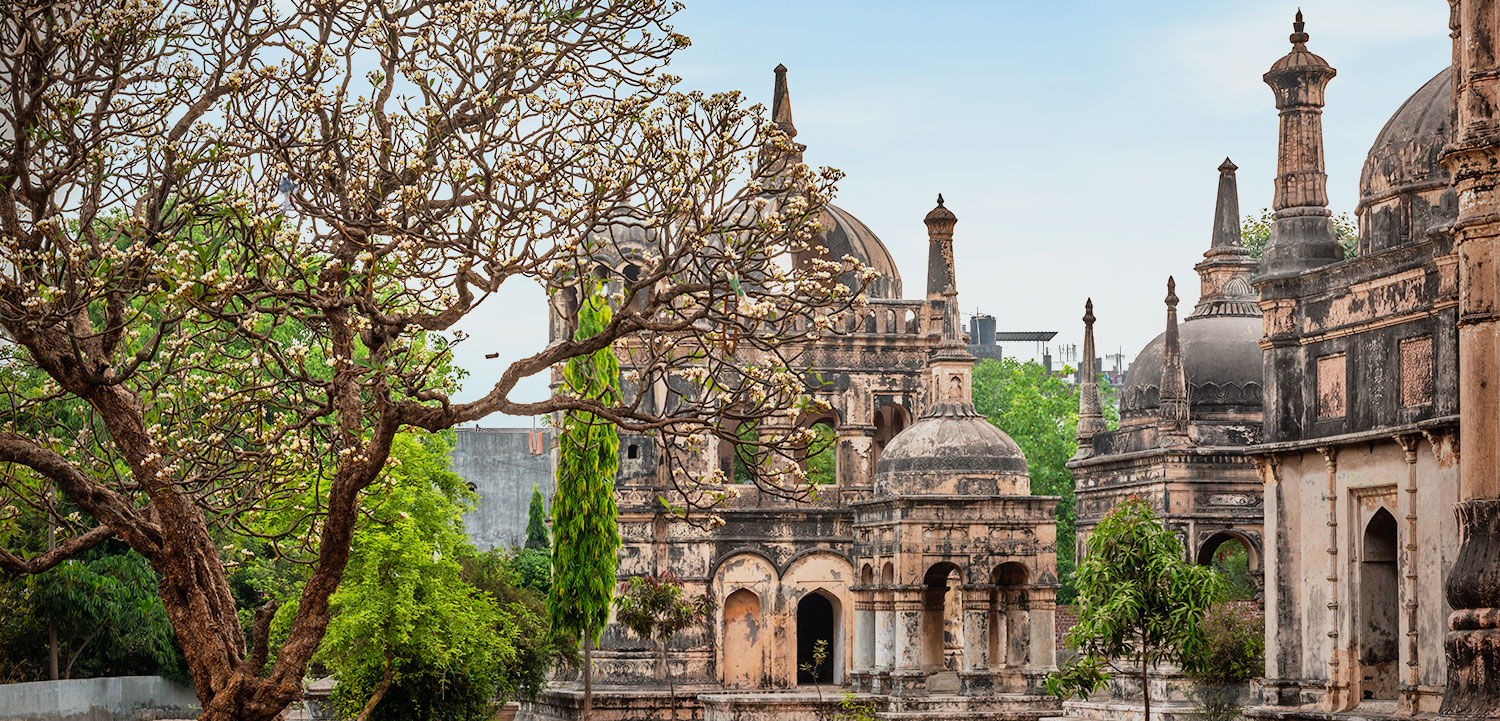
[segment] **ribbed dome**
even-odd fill
[[[1376,251],[1422,239],[1430,227],[1451,223],[1456,217],[1456,201],[1443,196],[1450,183],[1450,175],[1440,162],[1443,147],[1452,141],[1455,110],[1452,101],[1450,68],[1444,68],[1406,100],[1386,124],[1371,146],[1360,179],[1360,201],[1356,209],[1360,222],[1362,252]]]
[[[1262,373],[1262,349],[1258,346],[1264,330],[1259,316],[1211,316],[1191,318],[1179,325],[1179,334],[1190,405],[1196,417],[1218,410],[1255,411],[1261,407]],[[1148,413],[1157,408],[1161,386],[1164,333],[1154,339],[1138,354],[1128,370],[1127,382],[1121,392],[1120,407],[1124,415]]]
[[[901,278],[893,258],[887,248],[868,226],[846,211],[829,203],[818,221],[824,230],[821,239],[828,252],[828,258],[835,261],[849,255],[857,259],[864,265],[877,271],[880,275],[865,292],[869,298],[896,299],[901,298]],[[852,286],[854,279],[849,276],[842,281]]]
[[[1020,447],[1006,434],[967,405],[943,404],[895,436],[886,446],[878,459],[875,480],[875,496],[900,497],[942,495],[1027,495],[1030,491],[1026,459]]]

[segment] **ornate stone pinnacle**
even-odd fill
[[[944,207],[944,200],[943,196],[940,192],[937,198],[937,207]]]
[[[1175,281],[1173,277],[1169,276],[1167,284],[1168,293],[1165,301],[1168,307],[1175,310],[1179,300],[1175,292]]]
[[[1228,172],[1232,172],[1237,170],[1237,167],[1227,155],[1223,162],[1218,168],[1221,173]]]
[[[1085,314],[1082,319],[1086,326],[1091,328],[1096,319],[1093,312],[1093,307],[1091,298],[1086,299]]]
[[[1291,43],[1295,45],[1304,45],[1310,38],[1309,34],[1304,31],[1305,25],[1300,7],[1296,13],[1293,25],[1294,31],[1289,38]]]

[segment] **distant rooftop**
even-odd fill
[[[1044,342],[1049,341],[1058,333],[1055,331],[997,331],[995,334],[995,343],[1012,342]]]

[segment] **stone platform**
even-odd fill
[[[830,685],[811,690],[804,688],[781,691],[733,691],[711,686],[689,686],[678,689],[675,716],[679,721],[823,721],[840,713],[839,702],[849,693],[848,688]],[[1047,695],[1010,693],[979,696],[949,694],[903,697],[869,694],[854,695],[858,700],[875,704],[876,718],[885,721],[935,721],[942,718],[964,721],[1031,721],[1060,714],[1060,703]],[[675,718],[665,688],[595,688],[593,708],[595,721],[655,721]],[[571,685],[547,690],[534,701],[523,703],[515,721],[575,721],[582,716],[582,689]]]

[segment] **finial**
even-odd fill
[[[1082,319],[1087,326],[1092,327],[1092,326],[1096,319],[1093,312],[1093,306],[1091,298],[1086,299],[1085,314]]]
[[[1304,31],[1305,25],[1300,7],[1297,11],[1293,25],[1294,31],[1289,38],[1292,43],[1299,46],[1304,45],[1310,38],[1309,34]]]
[[[1179,300],[1175,292],[1175,279],[1170,275],[1167,282],[1167,287],[1168,293],[1165,301],[1168,307],[1175,310]]]
[[[1232,248],[1242,248],[1242,236],[1240,223],[1237,184],[1234,173],[1237,167],[1227,156],[1218,169],[1220,173],[1210,248],[1215,249]]]
[[[774,72],[779,75],[784,75],[787,71],[787,67],[783,64],[779,64],[774,68]]]
[[[1227,155],[1223,162],[1217,169],[1222,173],[1237,171],[1237,167]]]
[[[937,207],[944,207],[944,198],[940,192],[937,198]]]

